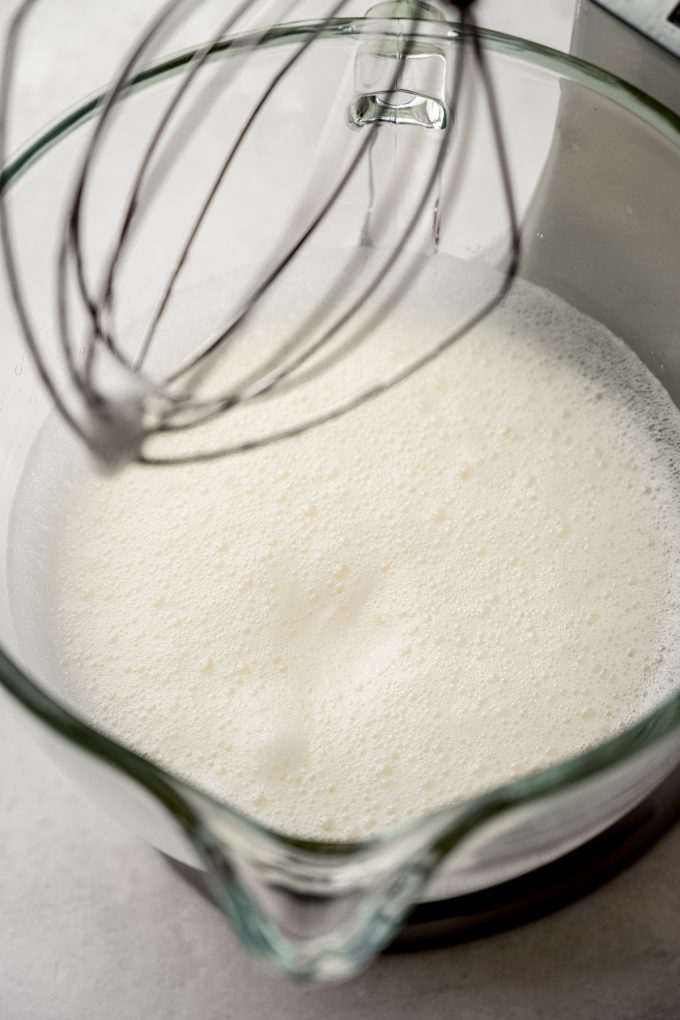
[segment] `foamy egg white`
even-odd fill
[[[112,477],[98,477],[54,424],[44,431],[30,458],[15,509],[12,576],[15,621],[29,658],[94,725],[263,822],[298,835],[340,840],[366,835],[577,753],[630,725],[673,691],[679,656],[675,622],[680,594],[680,419],[668,395],[633,353],[603,327],[535,286],[519,283],[501,309],[413,379],[337,422],[252,455],[175,469],[129,468]],[[376,332],[374,350],[394,361],[441,334],[461,295],[445,287],[450,259],[438,259],[424,272],[403,308]],[[282,309],[300,300],[301,285],[292,277],[278,296]],[[265,403],[256,409],[258,427],[276,427],[278,411]],[[324,382],[329,397],[346,385],[354,365]],[[272,315],[257,328],[275,334],[285,316]],[[305,395],[296,397],[295,412],[305,411]]]

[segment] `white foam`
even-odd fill
[[[244,458],[173,470],[130,468],[112,478],[98,478],[54,425],[44,434],[32,457],[14,515],[14,605],[27,654],[97,726],[264,822],[299,835],[334,839],[362,836],[574,754],[633,723],[673,690],[679,656],[675,631],[680,589],[680,417],[664,390],[628,349],[601,326],[544,292],[521,283],[502,309],[411,381],[332,425]],[[437,337],[459,303],[448,259],[438,259],[426,272],[398,316],[389,320],[358,359],[386,358],[389,363]],[[347,366],[324,384],[330,400],[348,384]],[[263,403],[256,423],[273,427],[282,411]],[[293,279],[279,299],[292,305],[304,288]],[[270,317],[256,328],[278,334],[279,321]]]

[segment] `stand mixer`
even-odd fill
[[[401,945],[447,936],[475,935],[526,919],[584,890],[643,847],[671,818],[680,800],[674,773],[680,759],[680,705],[671,703],[630,731],[581,758],[426,819],[406,831],[354,846],[305,844],[264,830],[87,727],[33,680],[8,626],[3,632],[2,681],[43,734],[58,760],[97,798],[169,856],[209,875],[210,891],[249,948],[285,974],[304,980],[334,980],[354,974],[388,943],[411,910]],[[677,12],[646,3],[584,3],[579,6],[574,33],[573,54],[598,65],[593,69],[528,46],[526,67],[550,78],[558,106],[544,167],[528,199],[519,187],[523,229],[522,276],[562,295],[573,305],[601,320],[628,343],[662,381],[676,401],[680,398],[680,356],[677,349],[680,216],[677,208],[678,154],[673,145],[677,124],[658,104],[680,113],[680,30]],[[45,159],[39,148],[5,169],[5,189],[30,165],[23,183],[29,184]],[[357,21],[329,28],[342,43],[370,44],[375,30]],[[485,45],[502,60],[521,59],[522,45],[490,36]],[[29,400],[32,412],[37,398],[32,391],[17,394],[14,421],[18,436]],[[455,37],[442,23],[427,30],[445,51]],[[23,437],[19,437],[4,467],[3,479],[13,479]],[[616,74],[658,101],[653,103],[596,68]],[[286,45],[285,25],[276,44]],[[368,106],[354,103],[359,116]],[[378,32],[391,31],[381,20]]]

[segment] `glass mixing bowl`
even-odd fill
[[[392,938],[414,903],[483,889],[559,857],[613,823],[650,793],[680,763],[680,692],[633,727],[588,752],[463,803],[457,803],[367,841],[351,845],[305,842],[267,829],[90,726],[31,665],[31,651],[18,640],[6,569],[0,584],[0,681],[28,727],[67,772],[113,815],[166,854],[206,871],[215,897],[244,944],[274,968],[298,980],[333,981],[356,973]],[[676,400],[680,400],[680,287],[676,286],[680,256],[680,123],[672,114],[631,87],[592,66],[522,40],[484,32],[484,44],[497,86],[524,231],[522,274],[604,322],[635,349]],[[185,117],[184,127],[196,127],[190,147],[162,184],[179,210],[202,183],[203,166],[222,149],[222,136],[241,121],[253,81],[269,77],[292,47],[319,32],[304,60],[276,94],[253,135],[246,171],[238,181],[245,211],[225,203],[222,224],[258,208],[262,218],[247,231],[223,231],[219,251],[206,244],[190,263],[188,284],[252,261],[280,215],[304,186],[295,169],[312,153],[341,77],[362,48],[404,32],[402,23],[357,18],[326,25],[300,24],[275,29],[264,39],[225,40],[203,72],[207,86],[199,118]],[[18,263],[31,285],[31,312],[45,344],[51,344],[50,308],[54,253],[43,238],[52,236],[97,104],[91,99],[62,119],[14,159],[2,174],[19,248]],[[1,324],[0,440],[3,562],[7,564],[12,502],[32,442],[51,409],[21,340],[3,281]],[[119,209],[120,191],[177,74],[192,56],[187,52],[143,72],[121,103],[120,135],[113,131],[96,207],[88,209],[88,245],[105,246]],[[491,183],[483,144],[472,148],[461,185],[467,197],[452,225],[442,224],[439,248],[460,258],[494,261],[498,254],[499,198]],[[127,315],[145,308],[156,270],[173,240],[174,223],[166,217],[142,232],[138,256],[145,271],[126,275]],[[326,248],[355,246],[358,211],[366,208],[365,183],[359,182],[311,243]],[[444,61],[465,42],[456,26],[430,21],[419,26],[419,36]],[[234,60],[249,64],[225,96],[220,77]],[[276,148],[277,172],[271,175],[267,147],[278,131],[285,141]],[[484,202],[473,189],[485,186]]]

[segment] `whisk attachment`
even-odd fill
[[[177,74],[168,101],[146,137],[106,251],[93,265],[84,238],[96,167],[123,103],[149,72],[144,65],[167,31],[199,4],[172,0],[163,5],[128,53],[113,84],[99,99],[92,130],[71,189],[58,247],[55,281],[54,354],[49,353],[32,319],[30,295],[18,263],[5,179],[0,194],[0,237],[12,299],[29,352],[59,414],[101,461],[113,465],[132,461],[155,465],[209,460],[266,446],[340,417],[401,382],[441,354],[495,308],[510,288],[518,266],[521,237],[495,90],[470,2],[427,3],[413,0],[377,4],[357,33],[357,21],[345,23],[358,37],[354,61],[336,90],[312,166],[303,168],[305,185],[236,305],[215,329],[190,335],[189,350],[171,361],[157,355],[173,299],[204,233],[219,229],[217,209],[231,178],[238,199],[238,165],[276,92],[301,70],[318,41],[340,26],[343,2],[331,4],[327,18],[291,35],[284,57],[252,93],[243,121],[227,140],[184,229],[150,313],[132,340],[117,328],[118,310],[124,296],[126,263],[150,209],[163,193],[163,181],[178,155],[172,141],[189,135],[201,112],[191,105],[206,70],[223,55],[219,94],[231,88],[249,66],[243,55],[278,38],[287,27],[271,24],[272,6],[283,20],[297,5],[242,0],[216,26],[208,41],[166,63]],[[441,224],[455,207],[457,182],[447,180],[447,166],[466,157],[466,81],[474,73],[489,120],[508,242],[507,259],[495,289],[444,336],[380,379],[359,378],[353,392],[317,412],[282,422],[268,432],[204,442],[205,427],[224,415],[314,384],[362,343],[388,307],[404,294],[438,244]],[[368,183],[358,245],[293,328],[238,371],[227,372],[234,351],[260,307],[274,296],[279,282],[343,205],[364,175]],[[24,0],[12,20],[6,40],[0,86],[0,162],[6,166],[7,124],[20,45],[28,14],[40,0]],[[179,451],[172,437],[192,432],[197,438]],[[449,13],[458,15],[455,26],[443,22]],[[395,161],[395,148],[403,147],[402,159]],[[232,33],[250,26],[247,36]]]

